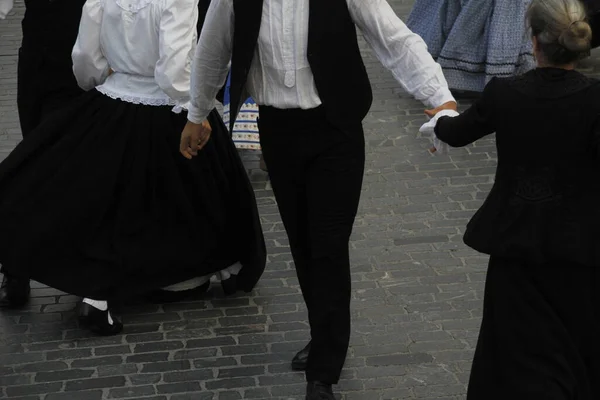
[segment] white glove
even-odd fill
[[[435,134],[435,127],[439,119],[444,116],[453,117],[460,115],[457,111],[451,110],[446,109],[439,112],[419,129],[419,132],[425,135],[430,135],[433,143],[436,154],[444,154],[448,153],[449,149],[449,145],[441,141]]]
[[[13,6],[13,0],[0,0],[0,19],[5,19],[8,14],[12,10]]]

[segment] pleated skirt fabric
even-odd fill
[[[4,271],[15,276],[26,277],[75,295],[103,300],[120,300],[190,279],[220,271],[237,262],[244,265],[237,279],[239,290],[251,291],[265,268],[266,251],[254,193],[241,160],[218,113],[214,110],[209,118],[213,131],[209,144],[192,160],[187,160],[179,152],[180,134],[186,122],[186,114],[174,114],[169,107],[138,105],[110,98],[94,90],[83,95],[78,101],[51,114],[26,137],[0,166],[0,262]]]

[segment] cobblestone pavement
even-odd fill
[[[406,96],[365,46],[365,57],[375,92],[375,103],[365,123],[368,159],[361,208],[352,241],[354,293],[353,302],[353,333],[348,360],[339,389],[344,399],[463,399],[480,321],[486,259],[463,246],[461,238],[466,222],[481,203],[492,184],[496,155],[492,139],[483,140],[465,149],[455,150],[448,156],[428,155],[429,140],[418,137],[417,127],[425,120],[421,104]],[[77,329],[73,308],[76,298],[36,284],[31,304],[24,311],[0,313],[0,399],[23,400],[67,400],[132,399],[171,400],[225,400],[266,398],[303,399],[304,375],[290,371],[289,361],[309,338],[306,314],[293,268],[287,241],[265,174],[259,171],[257,154],[244,154],[255,186],[269,250],[269,265],[262,280],[252,295],[223,298],[215,288],[206,299],[166,306],[142,305],[124,308],[125,335],[109,338],[95,338]],[[13,16],[0,23],[0,160],[20,141],[16,104],[16,54],[20,39],[20,20],[23,10],[21,1]],[[402,17],[407,15],[413,0],[392,0],[392,4]],[[596,74],[594,59],[584,66],[587,72]]]

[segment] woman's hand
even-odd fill
[[[199,153],[197,152],[204,147],[210,138],[212,131],[209,121],[205,120],[202,124],[196,124],[190,121],[186,125],[181,135],[180,150],[181,154],[187,159],[191,159]]]
[[[457,111],[457,103],[453,101],[442,104],[441,106],[440,106],[436,108],[428,110],[425,110],[425,114],[429,117],[432,118],[439,112],[443,110],[448,110]]]

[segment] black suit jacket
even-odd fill
[[[436,133],[441,140],[455,147],[466,145],[496,131],[498,163],[494,185],[483,205],[469,222],[464,239],[466,244],[481,252],[496,256],[521,258],[539,264],[559,260],[591,266],[600,266],[600,83],[577,72],[559,69],[546,68],[534,70],[520,77],[492,80],[485,89],[481,99],[464,113],[455,118],[443,117],[438,122]]]

